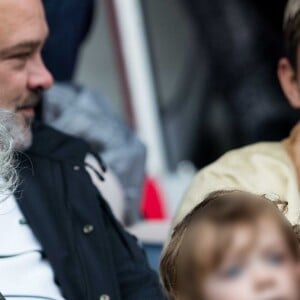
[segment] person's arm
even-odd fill
[[[126,232],[115,216],[116,209],[112,210],[111,206],[115,201],[117,195],[114,191],[120,188],[110,177],[110,173],[103,164],[103,163],[97,160],[97,155],[88,154],[85,161],[87,171],[91,177],[91,179],[101,196],[100,204],[103,210],[106,239],[109,243],[110,251],[112,255],[114,267],[116,271],[122,299],[126,300],[147,299],[155,300],[164,299],[162,293],[157,274],[151,270],[148,264],[143,250],[135,237]],[[95,180],[97,174],[102,178],[102,182]]]
[[[106,232],[107,238],[110,242],[111,251],[115,268],[117,272],[118,281],[121,293],[121,298],[125,300],[156,300],[165,299],[159,281],[158,276],[155,272],[151,270],[147,262],[143,249],[140,247],[136,238],[126,232],[120,224],[116,220],[112,214],[108,204],[103,200],[100,201],[104,212],[104,220],[106,228]]]

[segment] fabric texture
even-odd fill
[[[70,81],[73,79],[76,68],[80,47],[88,36],[93,20],[95,0],[63,0],[43,0],[48,26],[49,24],[50,35],[46,42],[43,52],[43,59],[47,67],[51,72],[57,81]]]
[[[34,236],[17,204],[15,197],[11,194],[7,199],[7,195],[1,195],[1,200],[5,199],[0,206],[0,227],[5,230],[0,230],[0,238],[2,242],[0,244],[0,282],[1,292],[9,299],[38,299],[63,300],[59,289],[54,280],[54,274],[49,262],[45,259],[43,251],[40,244]]]
[[[19,154],[19,168],[21,185],[16,193],[19,205],[30,227],[40,243],[54,271],[56,282],[60,287],[64,298],[68,300],[89,300],[98,299],[107,294],[112,300],[163,299],[157,276],[149,267],[146,261],[143,250],[139,247],[135,238],[124,231],[123,227],[116,221],[107,203],[94,185],[85,167],[85,158],[88,153],[92,153],[90,147],[83,141],[66,135],[40,124],[35,124],[33,145],[24,155]]]
[[[282,199],[288,202],[288,206],[286,216],[292,224],[300,224],[300,196],[297,175],[293,162],[283,144],[284,143],[259,143],[228,152],[215,162],[201,170],[195,177],[187,191],[179,208],[174,222],[177,223],[192,209],[199,203],[210,193],[217,190],[230,190],[235,189],[247,191],[258,194],[276,194]]]

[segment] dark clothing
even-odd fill
[[[46,16],[50,31],[50,35],[43,50],[43,58],[47,67],[51,72],[57,81],[72,81],[75,70],[79,51],[82,44],[89,32],[90,26],[92,22],[94,10],[95,0],[43,0]]]
[[[115,219],[105,201],[94,186],[88,174],[85,170],[84,160],[87,153],[91,153],[89,147],[81,140],[63,134],[40,124],[35,124],[33,145],[26,155],[20,155],[20,168],[21,185],[16,195],[21,209],[25,216],[28,223],[41,244],[47,258],[51,264],[64,297],[68,300],[96,300],[102,295],[109,295],[112,300],[124,299],[141,300],[152,299],[163,299],[157,277],[150,269],[145,259],[143,251],[138,247],[136,239],[125,232]]]
[[[107,101],[102,96],[95,92],[79,85],[67,84],[56,84],[44,94],[43,101],[43,121],[56,129],[68,134],[84,139],[101,157],[118,178],[122,185],[126,203],[124,217],[121,224],[131,225],[141,220],[140,211],[140,205],[145,174],[146,153],[146,149],[135,133],[119,117],[114,114],[112,109]],[[106,128],[102,131],[100,128]]]

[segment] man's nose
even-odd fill
[[[41,57],[41,55],[38,55],[38,56],[34,58],[29,62],[28,67],[28,85],[29,89],[34,90],[39,89],[46,90],[50,88],[53,84],[54,80],[52,75],[48,69],[46,67]]]

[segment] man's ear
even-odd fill
[[[296,108],[300,108],[300,92],[298,83],[296,73],[294,69],[287,58],[281,58],[278,64],[278,68],[277,72],[280,83],[284,93],[292,107]]]

